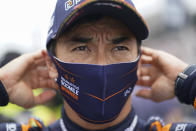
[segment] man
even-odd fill
[[[48,33],[47,46],[49,58],[45,52],[40,52],[36,54],[23,56],[17,59],[0,70],[1,87],[5,86],[6,90],[2,89],[5,98],[9,96],[11,102],[22,106],[28,108],[38,104],[42,104],[54,96],[55,93],[51,90],[46,91],[36,98],[32,94],[32,89],[39,87],[45,87],[56,88],[56,84],[51,79],[55,79],[58,84],[58,87],[64,99],[64,107],[62,110],[62,118],[52,125],[45,127],[37,120],[31,119],[29,125],[4,124],[0,126],[0,130],[44,130],[67,131],[94,130],[121,131],[158,130],[162,130],[162,124],[156,119],[151,119],[147,122],[140,121],[131,106],[131,93],[137,81],[137,68],[140,57],[140,47],[141,41],[147,38],[148,34],[148,29],[144,21],[135,8],[131,0],[75,0],[71,1],[63,0],[58,0],[56,6],[52,19],[52,23]],[[6,72],[15,62],[17,66],[24,65],[22,70]],[[14,79],[8,78],[13,72],[20,77]],[[163,129],[174,129],[178,128],[178,124],[172,127],[170,126],[163,127]],[[40,74],[33,82],[28,76]],[[26,59],[27,63],[20,64],[20,59]],[[38,126],[32,127],[33,121]],[[48,68],[44,70],[45,63]],[[30,67],[28,63],[34,63]],[[41,56],[44,56],[45,62]],[[35,74],[34,70],[38,71]],[[6,97],[6,91],[8,95]]]
[[[81,129],[99,130],[103,129],[108,130],[127,130],[131,125],[133,129],[140,126],[138,123],[138,119],[131,108],[131,98],[129,97],[137,79],[136,71],[139,55],[140,42],[148,36],[148,30],[144,22],[139,15],[137,15],[131,1],[75,1],[73,8],[68,2],[58,1],[57,3],[57,7],[54,14],[52,18],[53,22],[49,31],[49,36],[47,42],[47,47],[51,58],[53,62],[48,61],[48,65],[51,73],[57,78],[57,82],[61,92],[65,100],[65,114],[63,110],[63,121],[67,129],[71,123],[67,124],[70,120],[78,125],[80,125],[67,130],[77,130]],[[117,125],[122,122],[125,123],[124,128],[114,127]],[[140,27],[135,29],[134,25]],[[57,16],[56,12],[60,12]],[[51,64],[55,64],[56,68]]]

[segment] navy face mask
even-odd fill
[[[127,63],[122,63],[107,65],[78,64],[74,63],[67,63],[60,61],[57,57],[51,56],[54,63],[58,72],[57,82],[59,86],[62,95],[66,101],[77,114],[83,119],[89,122],[97,124],[101,124],[113,121],[118,116],[126,102],[132,92],[137,80],[137,67],[140,56],[135,61]]]

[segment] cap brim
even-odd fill
[[[139,40],[143,40],[147,38],[149,34],[148,27],[146,23],[143,19],[142,17],[133,6],[125,2],[119,1],[113,1],[109,0],[99,1],[90,0],[85,2],[84,2],[75,7],[74,12],[72,12],[68,18],[62,23],[57,33],[57,37],[58,37],[60,33],[72,24],[80,19],[85,16],[90,15],[97,14],[101,14],[106,16],[110,16],[117,19],[121,21],[128,26],[128,27],[136,37]]]

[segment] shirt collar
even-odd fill
[[[132,107],[132,109],[126,118],[120,123],[114,126],[107,128],[103,130],[94,130],[97,131],[135,131],[138,126],[138,117],[135,113],[134,109]],[[62,131],[91,131],[86,129],[85,129],[75,123],[69,119],[66,113],[65,114],[64,106],[62,109],[62,119],[60,120],[60,124]]]

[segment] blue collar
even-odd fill
[[[103,130],[94,130],[97,131],[136,131],[143,128],[142,123],[144,123],[139,120],[138,121],[138,117],[135,113],[134,109],[132,107],[132,109],[126,118],[120,123],[114,126],[107,128]],[[69,119],[67,115],[64,110],[64,108],[62,108],[62,120],[61,118],[59,122],[60,122],[61,130],[64,131],[91,131],[86,129],[85,129],[75,123]]]

